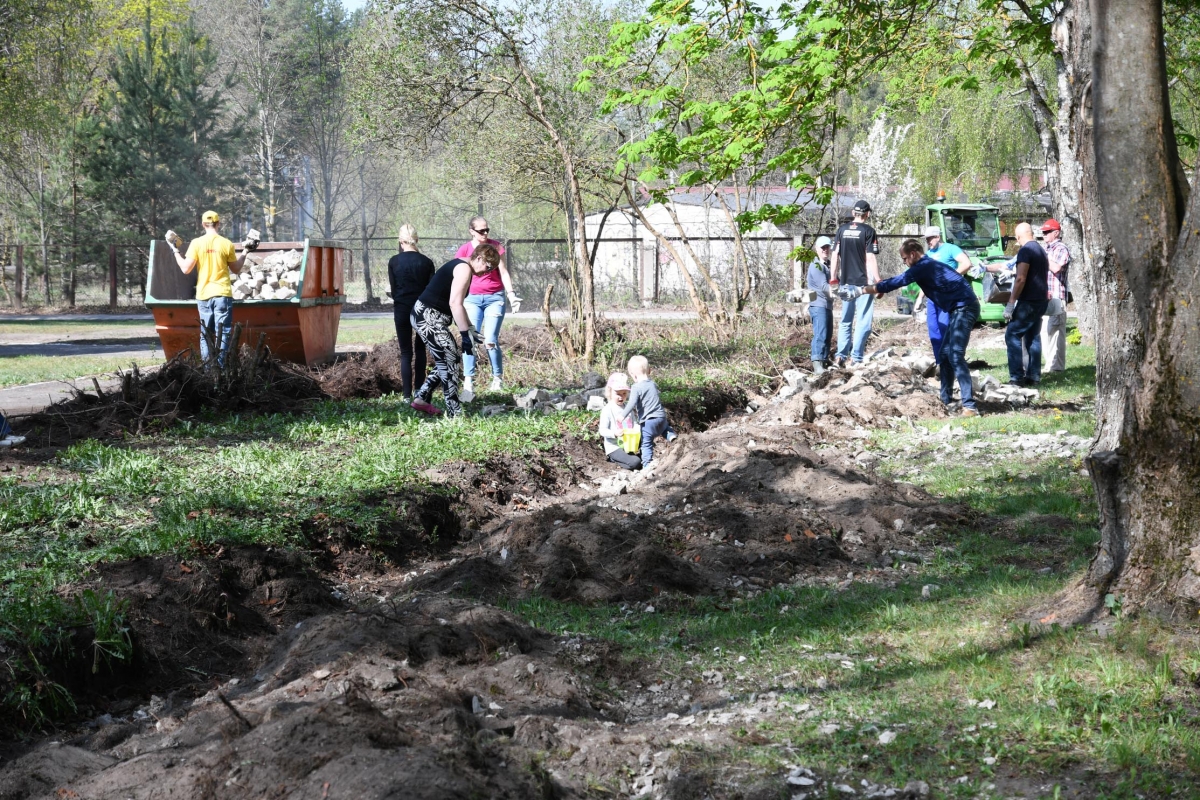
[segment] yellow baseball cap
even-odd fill
[[[220,224],[220,219],[219,214],[214,211],[210,210],[205,212],[202,217],[202,222],[205,223]]]

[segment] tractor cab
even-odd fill
[[[943,241],[959,246],[975,264],[987,265],[1006,261],[1001,233],[998,208],[989,204],[946,203],[943,195],[939,193],[938,202],[926,206],[925,221],[926,226],[935,226],[940,229]],[[973,288],[980,301],[982,322],[1003,322],[1004,303],[986,303],[983,280],[972,280]],[[909,286],[901,296],[914,301],[920,291],[916,286]]]

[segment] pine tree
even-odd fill
[[[101,99],[99,115],[85,129],[83,166],[91,192],[112,218],[114,225],[141,236],[159,236],[168,228],[194,229],[203,210],[229,200],[241,183],[235,160],[242,137],[238,127],[229,125],[220,89],[209,86],[216,68],[214,52],[191,24],[184,27],[176,41],[164,31],[155,37],[147,16],[142,45],[129,51],[120,47],[111,75],[112,86]]]

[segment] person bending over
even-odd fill
[[[453,418],[464,413],[458,394],[462,378],[462,353],[474,353],[474,346],[482,340],[482,336],[472,328],[464,307],[464,301],[469,291],[472,277],[496,268],[500,254],[489,244],[477,247],[469,260],[455,258],[440,267],[414,305],[410,321],[436,362],[435,369],[415,393],[411,408],[435,416],[442,412],[429,402],[435,389],[442,387],[447,414]],[[451,330],[455,325],[461,338],[461,350]]]
[[[922,245],[914,239],[908,239],[901,245],[901,257],[908,269],[902,274],[864,287],[846,286],[839,290],[839,295],[849,302],[864,294],[878,295],[916,283],[930,300],[950,316],[941,348],[939,363],[942,403],[949,406],[952,400],[952,380],[956,377],[959,385],[963,417],[974,417],[979,415],[973,395],[972,381],[966,357],[971,332],[980,315],[980,306],[969,281],[951,268],[926,256]]]

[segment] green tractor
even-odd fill
[[[942,233],[942,241],[959,246],[974,263],[985,265],[1006,261],[1000,230],[998,207],[986,204],[946,203],[943,195],[939,195],[939,202],[926,206],[925,226],[938,226]],[[1001,303],[989,303],[985,301],[983,281],[973,280],[974,291],[980,300],[981,310],[980,322],[1003,322],[1005,304]],[[901,296],[913,301],[918,297],[919,289],[914,285],[905,289]]]

